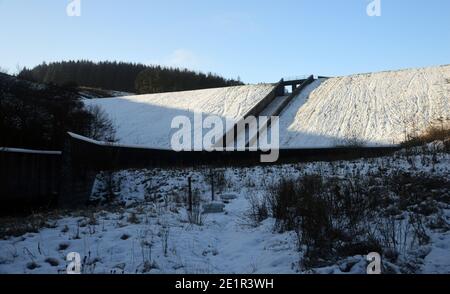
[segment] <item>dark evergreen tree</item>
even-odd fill
[[[96,139],[110,141],[114,139],[114,130],[106,115],[99,109],[86,109],[80,99],[79,94],[72,90],[50,85],[45,85],[24,81],[8,75],[0,73],[0,147],[7,147],[45,149],[51,149],[62,150],[67,130]]]
[[[20,73],[18,77],[31,81],[62,86],[79,86],[129,92],[134,92],[142,94],[175,91],[190,90],[219,87],[242,85],[240,80],[227,79],[211,73],[206,74],[185,69],[169,68],[158,66],[146,66],[141,64],[118,62],[100,62],[96,63],[85,60],[69,61],[49,63],[44,63],[31,69],[23,69]]]

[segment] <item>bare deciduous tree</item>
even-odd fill
[[[99,106],[92,106],[86,107],[91,116],[91,120],[89,132],[89,137],[96,140],[108,142],[117,142],[115,135],[116,134],[115,129],[113,123],[109,118],[106,112],[102,110]]]

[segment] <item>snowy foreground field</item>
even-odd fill
[[[383,271],[390,273],[450,273],[450,154],[436,151],[434,145],[421,152],[399,152],[390,157],[346,162],[314,163],[260,167],[216,169],[216,198],[226,198],[224,212],[204,214],[194,206],[194,214],[186,211],[187,178],[192,176],[194,195],[201,198],[201,205],[207,204],[211,197],[209,169],[129,170],[112,175],[104,173],[97,182],[93,197],[104,200],[110,190],[114,191],[115,203],[76,212],[55,212],[16,219],[2,219],[0,227],[0,273],[65,273],[67,253],[78,252],[82,257],[84,273],[321,273],[366,273],[366,254],[378,247],[383,256]],[[321,174],[333,192],[338,188],[330,183],[350,183],[348,194],[358,194],[350,206],[341,204],[333,214],[343,212],[366,203],[373,203],[361,211],[354,210],[350,218],[343,214],[332,220],[333,232],[340,228],[340,233],[333,243],[326,242],[327,246],[321,246],[320,231],[325,229],[322,223],[313,223],[314,231],[307,231],[307,218],[299,222],[300,230],[281,230],[282,221],[274,219],[274,214],[268,206],[275,187],[282,179],[300,181],[309,175]],[[324,251],[314,251],[319,244]],[[336,198],[336,205],[345,203]],[[321,217],[318,212],[313,221]]]

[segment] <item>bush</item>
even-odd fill
[[[282,179],[280,184],[273,187],[269,196],[269,201],[272,215],[277,221],[276,227],[279,231],[294,230],[296,227],[296,220],[297,212],[296,210],[298,202],[298,189],[299,187],[295,181],[290,180],[286,179]]]
[[[214,184],[217,190],[219,191],[223,191],[223,190],[227,185],[227,180],[225,172],[226,172],[225,169],[215,169],[213,173],[214,180]]]
[[[407,140],[401,144],[403,148],[408,148],[425,145],[425,144],[437,141],[441,141],[444,142],[447,153],[450,149],[450,119],[440,119],[435,122],[428,128],[422,133],[417,135],[409,136]]]
[[[425,174],[423,175],[414,175],[407,173],[399,173],[392,174],[386,181],[385,184],[397,197],[393,200],[396,207],[400,210],[406,210],[427,216],[437,212],[438,208],[435,201],[447,202],[445,190],[446,191],[450,190],[450,181],[444,177],[433,177]]]
[[[269,206],[267,202],[266,198],[262,198],[258,197],[258,195],[251,194],[251,195],[247,197],[250,206],[249,210],[246,215],[247,219],[250,221],[252,226],[256,226],[258,225],[269,217]]]
[[[325,257],[331,253],[332,245],[336,235],[332,222],[331,215],[331,208],[330,204],[324,196],[325,187],[322,177],[317,175],[306,176],[299,180],[289,180],[283,179],[280,184],[273,187],[270,199],[270,203],[272,214],[276,219],[276,230],[281,231],[296,231],[299,243],[299,250],[304,244],[306,247],[305,260],[308,264],[315,263],[319,256]]]
[[[119,200],[119,196],[122,188],[122,178],[119,173],[116,173],[112,171],[102,171],[97,175],[96,182],[96,186],[92,196],[91,197],[91,204],[97,204],[112,203]]]
[[[187,219],[188,223],[192,225],[203,226],[205,219],[205,214],[203,214],[201,206],[201,201],[200,194],[199,190],[195,189],[193,192],[192,199],[193,203],[192,204],[192,208],[191,210],[187,209]]]

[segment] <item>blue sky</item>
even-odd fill
[[[240,76],[245,83],[274,82],[285,76],[313,74],[335,76],[355,73],[446,64],[450,64],[450,0],[381,0],[381,17],[368,17],[366,7],[373,0],[152,0],[81,0],[81,17],[67,17],[66,6],[72,1],[66,0],[0,0],[0,66],[13,74],[18,66],[33,66],[42,62],[73,59],[116,60],[187,67],[203,71],[210,71],[232,78]]]

